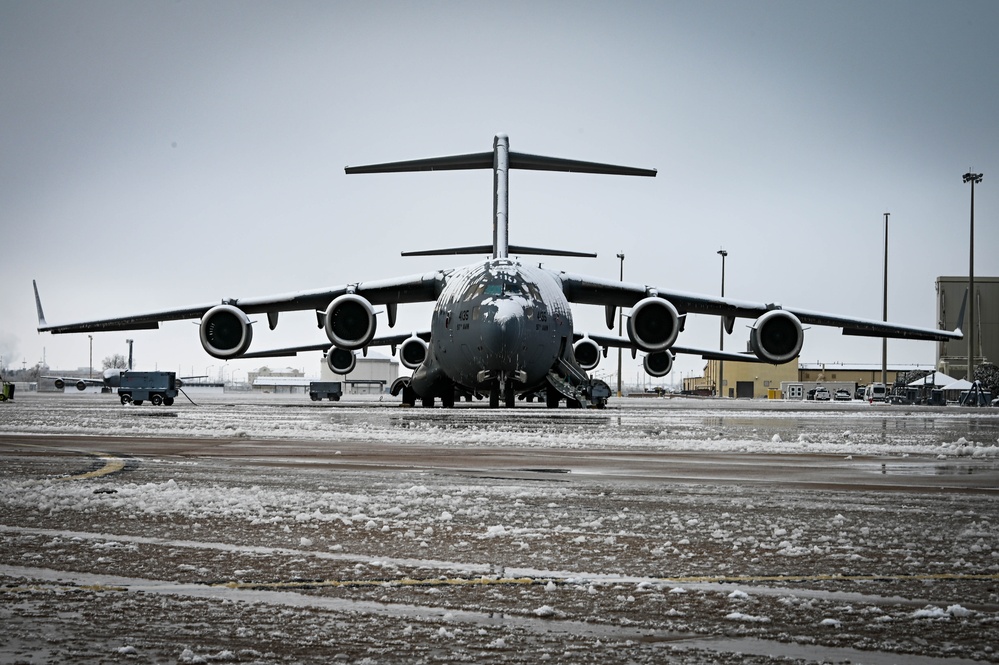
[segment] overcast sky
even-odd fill
[[[970,168],[985,175],[976,192],[976,275],[999,275],[999,3],[991,1],[921,2],[270,2],[0,1],[0,198],[3,286],[0,290],[0,354],[8,367],[45,361],[56,370],[89,364],[88,335],[38,335],[30,280],[37,279],[49,323],[134,313],[412,274],[468,262],[461,257],[400,258],[401,251],[491,242],[492,180],[490,171],[345,176],[343,166],[490,150],[495,133],[506,132],[515,151],[659,169],[656,179],[519,171],[511,173],[510,242],[600,253],[597,259],[542,258],[546,266],[616,279],[623,251],[625,279],[669,289],[719,293],[721,247],[727,250],[725,295],[866,318],[881,318],[884,216],[890,211],[889,319],[904,324],[936,326],[934,281],[938,275],[967,275],[970,189],[960,178]],[[157,331],[94,334],[94,366],[135,339],[136,368],[218,373],[222,364],[203,352],[193,323],[176,321]],[[881,342],[814,328],[806,332],[802,361],[880,363]],[[312,314],[285,314],[275,332],[257,324],[253,350],[325,340]],[[935,344],[923,342],[889,342],[891,363],[934,363]],[[717,347],[718,319],[692,316],[680,344]],[[397,330],[428,328],[430,304],[401,306]],[[601,308],[576,308],[576,329],[605,332]],[[742,350],[749,333],[741,319],[725,349]],[[288,361],[309,373],[318,373],[319,353]],[[700,371],[702,360],[679,358],[677,375]],[[262,361],[235,361],[229,367],[256,369]],[[625,380],[635,380],[638,364],[627,360]],[[606,360],[597,373],[615,371]]]

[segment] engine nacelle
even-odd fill
[[[600,356],[600,346],[595,342],[586,336],[575,343],[573,347],[573,352],[576,360],[582,369],[589,371],[597,367]]]
[[[750,348],[760,360],[774,364],[783,364],[798,356],[802,347],[804,334],[802,326],[798,318],[789,312],[781,310],[771,310],[759,317],[751,327],[749,342]]]
[[[200,325],[200,336],[203,347],[208,354],[219,359],[227,359],[240,356],[247,351],[252,340],[252,326],[246,314],[234,305],[222,304],[209,309],[202,318]]]
[[[366,299],[355,294],[345,294],[338,297],[331,302],[326,310],[324,327],[329,340],[337,347],[347,350],[354,350],[362,348],[368,345],[374,337],[376,329],[376,318],[371,303]]]
[[[643,366],[647,374],[654,377],[663,377],[669,374],[672,368],[674,359],[672,352],[668,351],[660,351],[647,354],[643,360]]]
[[[87,386],[87,383],[81,380],[81,381],[76,382],[76,387],[78,391],[82,391],[86,390]]]
[[[420,366],[427,357],[429,345],[423,340],[417,337],[411,337],[402,342],[399,351],[399,356],[401,364],[408,369],[414,370]]]
[[[648,352],[665,351],[676,341],[680,328],[679,314],[673,304],[664,299],[656,297],[647,297],[635,304],[628,319],[627,330],[629,338],[642,350]]]
[[[327,365],[332,372],[336,374],[343,375],[349,374],[356,367],[356,358],[353,351],[340,348],[335,346],[330,348],[326,355],[326,361]]]
[[[65,386],[65,382],[60,378],[58,378],[54,380],[54,387],[59,390],[63,390]]]

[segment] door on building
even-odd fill
[[[750,381],[737,381],[736,386],[736,397],[741,398],[754,398],[754,382]]]

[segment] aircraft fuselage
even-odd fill
[[[539,386],[557,362],[560,355],[572,341],[573,324],[571,310],[556,274],[542,268],[523,265],[511,258],[493,259],[456,269],[448,278],[447,283],[436,303],[431,326],[431,350],[427,360],[428,365],[434,365],[452,381],[468,388],[488,390],[512,381],[518,390]]]

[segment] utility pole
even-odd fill
[[[125,339],[128,346],[129,351],[128,355],[127,368],[130,372],[133,367],[133,339]]]
[[[618,346],[617,388],[617,397],[622,397],[622,348]],[[623,264],[625,256],[624,253],[619,253],[615,256],[620,259],[620,271],[619,280],[623,283]],[[619,307],[619,321],[618,336],[621,338],[623,330],[623,310]]]
[[[717,252],[721,257],[721,297],[724,298],[725,292],[725,260],[728,254],[725,249],[721,249]],[[719,364],[717,394],[724,397],[724,361],[719,358]],[[724,350],[724,337],[725,317],[721,317],[720,322],[720,337],[719,350]]]
[[[982,182],[983,174],[969,172],[963,175],[963,182],[971,184],[970,229],[969,254],[969,273],[967,310],[968,316],[968,354],[967,377],[968,382],[974,382],[974,372],[975,308],[974,259],[974,198],[975,184]]]
[[[888,275],[888,249],[889,231],[888,223],[890,213],[886,212],[884,215],[885,222],[884,229],[884,253],[883,302],[883,321],[887,323],[888,317],[887,310],[887,306],[888,289],[887,285]],[[887,396],[887,337],[882,337],[882,364],[881,381],[885,388]]]
[[[89,378],[93,378],[93,363],[92,359],[93,337],[92,335],[88,335],[90,348],[89,365]]]

